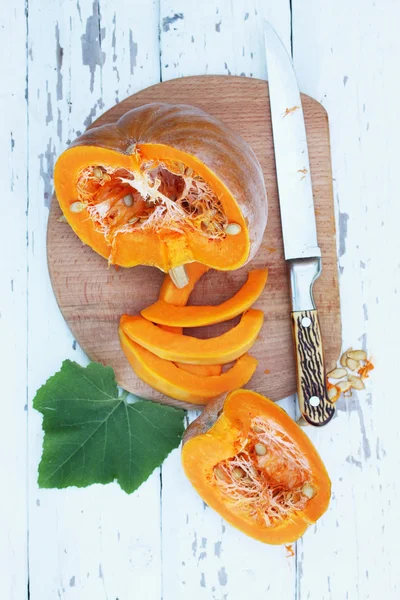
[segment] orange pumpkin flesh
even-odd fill
[[[168,273],[165,277],[159,293],[159,300],[178,306],[185,306],[197,282],[209,269],[207,266],[200,263],[191,263],[186,266],[186,272],[188,279],[188,284],[182,288],[178,288],[174,283]],[[187,372],[205,376],[220,375],[222,370],[222,365],[190,365],[177,362],[174,364]],[[182,333],[182,327],[174,327],[167,325],[160,325],[164,330],[176,333]]]
[[[220,375],[222,371],[222,364],[212,365],[202,365],[186,364],[178,362],[175,362],[175,365],[181,369],[182,369],[188,373],[191,373],[200,376],[206,377]]]
[[[247,281],[237,293],[226,301],[219,305],[215,306],[174,306],[162,300],[158,300],[157,302],[141,311],[142,316],[150,321],[159,324],[180,327],[191,327],[211,325],[223,322],[231,319],[241,314],[250,308],[257,300],[261,294],[266,284],[268,275],[268,269],[260,269],[249,272]]]
[[[127,358],[137,375],[153,388],[166,395],[182,401],[203,405],[210,399],[247,383],[255,372],[258,360],[246,354],[240,357],[229,370],[219,375],[206,377],[187,372],[179,368],[169,361],[161,359],[130,339],[120,327],[119,333],[121,345]]]
[[[182,464],[187,476],[204,501],[230,523],[246,534],[260,541],[271,544],[281,544],[295,541],[304,533],[309,525],[319,519],[328,508],[331,491],[330,480],[322,461],[308,437],[281,408],[266,398],[252,391],[240,389],[230,393],[225,400],[216,400],[209,403],[200,417],[189,426],[185,435],[182,453]]]
[[[184,288],[178,288],[173,282],[169,275],[166,275],[160,288],[159,299],[175,306],[184,306],[186,305],[193,290],[196,284],[199,280],[209,269],[206,265],[194,262],[186,265],[186,271],[190,282]]]
[[[182,287],[177,287],[168,273],[164,278],[159,295],[159,300],[178,306],[185,306],[197,282],[209,269],[206,265],[194,262],[186,265],[186,273],[188,280],[188,284]],[[178,333],[183,333],[183,327],[175,327],[168,325],[161,325],[161,328],[167,331]]]
[[[133,341],[160,357],[171,361],[192,364],[226,364],[236,359],[248,351],[254,343],[263,325],[264,315],[261,310],[249,309],[242,317],[238,325],[222,335],[213,338],[203,339],[178,334],[165,331],[140,316],[123,315],[120,320],[120,326],[123,332]]]
[[[254,256],[261,242],[267,219],[267,203],[262,171],[254,154],[248,145],[220,121],[195,107],[157,103],[144,106],[128,112],[117,123],[90,129],[77,139],[58,159],[55,169],[55,190],[63,213],[80,239],[111,262],[126,267],[142,264],[155,266],[165,271],[196,261],[220,270],[235,270]],[[235,235],[228,234],[230,224],[236,224]]]

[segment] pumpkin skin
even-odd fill
[[[90,129],[78,138],[57,160],[54,174],[56,194],[64,215],[80,239],[111,262],[127,268],[140,264],[155,266],[166,272],[182,265],[196,261],[220,270],[231,270],[239,268],[254,256],[261,242],[267,219],[267,201],[262,171],[257,159],[248,144],[219,120],[192,106],[154,103],[129,111],[117,123]],[[186,206],[182,185],[194,188],[200,203],[194,211],[192,199]],[[238,231],[234,236],[226,234],[228,224],[235,224]],[[206,196],[208,220],[200,220]],[[134,203],[125,207],[124,200],[130,193]],[[159,180],[164,200],[154,188]],[[176,209],[178,201],[183,215],[179,216]],[[142,221],[127,223],[141,216]]]
[[[330,480],[322,461],[309,438],[295,422],[278,406],[267,398],[249,390],[240,389],[232,392],[224,399],[216,399],[208,404],[201,415],[187,429],[183,440],[182,457],[183,468],[188,478],[203,500],[233,526],[254,539],[270,544],[280,544],[293,542],[303,535],[309,525],[317,521],[328,508],[331,492]],[[313,494],[306,497],[296,490],[302,504],[300,508],[268,524],[250,514],[248,507],[235,506],[223,486],[226,476],[225,465],[239,456],[244,447],[250,456],[252,451],[244,444],[254,433],[254,421],[256,417],[259,431],[262,422],[273,428],[292,446],[307,466],[306,482]],[[258,478],[277,490],[284,488],[284,470],[278,456],[274,456],[270,445],[267,449],[265,457],[254,454],[256,461],[266,460],[261,467],[255,462]],[[271,467],[275,460],[280,467],[276,476]],[[273,477],[282,477],[278,486]],[[295,471],[290,471],[291,480]],[[294,494],[289,487],[288,492]],[[231,485],[231,479],[226,481]]]

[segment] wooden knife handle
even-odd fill
[[[311,425],[320,426],[327,424],[333,416],[335,411],[334,405],[329,401],[327,394],[322,341],[317,310],[306,310],[292,313],[292,319],[296,361],[298,398],[300,410],[304,419]]]

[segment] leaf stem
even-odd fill
[[[128,398],[129,392],[126,390],[122,390],[122,392],[120,396],[119,395],[119,400],[126,402],[127,396]]]

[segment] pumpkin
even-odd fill
[[[186,364],[178,362],[173,363],[178,367],[189,373],[191,373],[205,377],[217,375],[220,375],[222,371],[222,364],[210,365]]]
[[[192,364],[227,364],[247,352],[254,343],[263,325],[264,315],[261,310],[249,309],[241,318],[239,324],[220,336],[206,339],[201,339],[163,330],[149,321],[140,316],[121,315],[120,328],[130,339],[159,357],[171,361]]]
[[[187,428],[183,441],[182,462],[185,473],[203,500],[227,521],[247,535],[265,543],[278,544],[293,542],[302,535],[310,524],[316,522],[328,508],[331,491],[330,480],[323,463],[311,441],[298,425],[278,406],[268,399],[252,391],[240,389],[230,393],[226,398],[213,401],[208,404],[200,417]]]
[[[151,321],[158,324],[180,327],[193,327],[210,325],[220,323],[235,317],[249,309],[257,300],[261,294],[266,284],[268,275],[268,269],[253,270],[249,272],[247,281],[237,293],[226,301],[219,305],[215,306],[175,306],[161,299],[152,305],[141,311],[142,316]]]
[[[130,339],[120,327],[119,332],[121,345],[127,358],[137,375],[150,386],[162,393],[173,398],[195,404],[204,404],[210,399],[244,385],[250,380],[256,369],[258,362],[255,358],[247,354],[241,356],[229,370],[221,374],[206,376],[187,372],[172,363],[157,356]]]
[[[73,142],[57,161],[54,176],[56,194],[64,215],[79,238],[110,262],[127,268],[140,264],[151,265],[170,273],[180,288],[188,282],[182,265],[196,261],[220,270],[231,270],[239,268],[253,257],[260,245],[267,220],[267,201],[262,171],[256,156],[246,142],[220,121],[196,107],[153,103],[128,111],[117,123],[91,128]]]
[[[197,282],[209,269],[206,265],[194,262],[187,265],[186,272],[188,279],[187,285],[182,288],[178,288],[168,274],[165,277],[159,293],[159,300],[177,306],[185,306]],[[222,370],[222,365],[191,365],[177,362],[176,365],[186,371],[198,375],[208,376],[215,375],[220,375]],[[168,325],[160,325],[163,330],[182,334],[182,327],[175,327]]]

